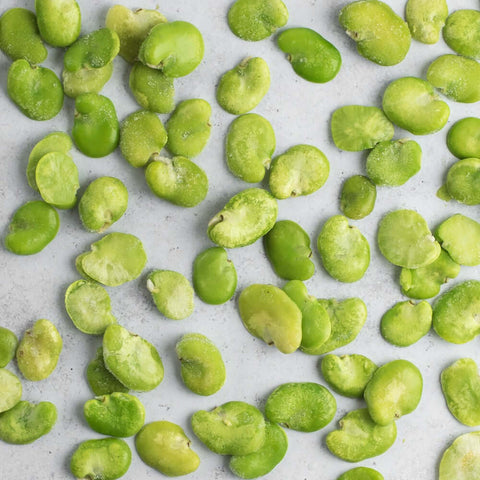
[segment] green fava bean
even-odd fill
[[[416,141],[405,139],[401,140],[382,142],[376,145],[367,157],[366,168],[367,174],[372,181],[377,185],[382,186],[401,186],[420,171],[422,152],[420,145]]]
[[[432,309],[429,303],[425,301],[416,304],[411,301],[404,301],[396,304],[383,315],[381,321],[381,334],[385,340],[394,345],[401,347],[409,346],[415,343],[428,333],[432,324]]]
[[[211,247],[200,253],[195,259],[193,266],[193,286],[197,295],[206,303],[216,305],[223,304],[232,298],[235,292],[237,284],[237,275],[235,267],[232,261],[228,259],[226,250],[221,247]]]
[[[435,233],[437,238],[443,249],[447,251],[451,258],[460,265],[475,266],[480,264],[480,224],[474,220],[461,214],[455,214],[440,224]]]
[[[54,404],[50,402],[42,402],[35,404],[25,401],[19,401],[14,407],[7,411],[0,414],[0,440],[12,444],[28,444],[33,442],[50,431],[56,423],[57,417],[57,410]]]
[[[409,269],[403,268],[400,275],[400,283],[403,294],[411,298],[418,299],[426,299],[434,297],[440,292],[440,287],[450,279],[456,278],[460,271],[460,265],[451,259],[447,252],[443,248],[438,258],[433,262],[425,267],[414,269]]]
[[[380,109],[376,107],[369,107],[357,105],[350,105],[339,108],[333,112],[331,119],[331,133],[335,144],[339,149],[349,151],[359,151],[372,148],[379,142],[390,140],[394,134],[394,126]]]
[[[22,392],[22,385],[20,381],[17,376],[8,370],[0,367],[0,413],[7,411],[14,407],[21,400]],[[1,414],[0,417],[1,420]]]
[[[61,152],[67,154],[71,149],[73,145],[70,137],[67,133],[61,132],[54,132],[47,135],[34,146],[29,156],[26,172],[27,180],[30,187],[36,191],[39,191],[36,182],[35,174],[38,163],[46,154],[53,152]]]
[[[355,175],[348,178],[344,183],[342,187],[340,202],[340,209],[345,216],[351,219],[361,219],[369,215],[372,211],[374,207],[376,199],[376,185],[368,178],[361,175]]]
[[[272,471],[281,461],[285,456],[288,446],[288,439],[286,434],[282,428],[278,425],[267,421],[265,428],[265,444],[257,451],[247,455],[242,455],[232,456],[229,463],[230,470],[237,476],[244,479],[251,479],[263,476]]]
[[[340,53],[337,48],[315,31],[308,28],[290,28],[282,32],[277,39],[277,44],[282,51],[288,54],[288,59],[291,63],[294,70],[299,76],[311,82],[318,83],[325,83],[330,81],[338,74],[342,62]]]
[[[237,194],[230,199],[222,210],[213,217],[208,224],[207,232],[210,239],[216,244],[225,248],[233,248],[242,247],[253,243],[273,228],[278,214],[278,204],[274,197],[267,191],[259,188],[249,188]]]
[[[94,158],[98,158],[103,157],[113,152],[117,146],[119,141],[119,125],[114,105],[108,98],[98,94],[92,93],[88,93],[77,96],[75,103],[75,116],[72,134],[75,143],[78,149],[87,156]]]
[[[320,304],[327,312],[330,318],[331,326],[331,333],[327,340],[317,347],[308,350],[304,349],[305,353],[316,355],[327,353],[350,343],[356,338],[363,326],[367,318],[367,311],[365,303],[360,298],[349,298],[342,301],[338,301],[334,299],[327,300],[321,299],[318,300]]]
[[[480,425],[480,378],[477,365],[473,359],[467,358],[462,358],[443,370],[441,374],[441,385],[448,408],[454,417],[463,424],[469,426],[476,426]]]
[[[255,407],[247,403],[239,401],[232,401],[221,405],[209,412],[201,410],[194,413],[191,420],[192,429],[197,437],[213,452],[222,455],[247,455],[257,451],[265,444],[266,430],[265,420],[261,412]]]
[[[132,68],[129,79],[129,86],[136,100],[142,108],[158,113],[170,113],[175,107],[174,97],[175,93],[174,87],[173,78],[166,76],[162,71],[145,66],[140,62],[136,62]]]
[[[4,367],[14,358],[18,343],[18,340],[15,334],[10,330],[6,328],[0,326],[0,368]]]
[[[86,230],[102,233],[123,216],[128,206],[128,192],[124,184],[119,179],[112,177],[99,177],[89,184],[81,198],[78,206],[80,218]]]
[[[110,393],[118,392],[127,393],[129,390],[121,383],[115,377],[105,366],[103,355],[103,347],[98,347],[95,358],[89,362],[86,372],[87,381],[94,394],[98,396],[112,394]]]
[[[252,335],[263,340],[269,345],[274,345],[281,352],[285,354],[292,353],[299,348],[302,337],[302,313],[293,300],[282,290],[272,285],[253,284],[242,290],[238,300],[240,316],[245,327]]]
[[[67,47],[77,40],[81,29],[81,14],[79,6],[76,0],[35,0],[35,8],[37,15],[37,22],[40,33],[43,39],[49,44],[55,47]]]
[[[300,349],[305,352],[313,351],[320,347],[330,337],[331,331],[331,324],[329,315],[323,306],[318,302],[316,298],[308,294],[307,288],[300,280],[292,280],[285,285],[283,289],[299,308],[302,314],[302,336]]]
[[[111,394],[97,397],[86,402],[83,409],[85,418],[90,427],[95,431],[104,435],[119,437],[127,437],[137,434],[144,424],[145,416],[145,410],[143,404],[135,397],[126,393],[116,392]]]
[[[110,79],[113,73],[113,61],[103,67],[92,69],[83,68],[74,72],[64,70],[62,74],[64,93],[71,98],[75,98],[80,95],[86,93],[99,93]]]
[[[149,275],[147,281],[147,288],[152,295],[155,304],[160,312],[168,318],[175,320],[180,320],[186,318],[192,314],[194,309],[194,291],[189,281],[183,275],[178,272],[166,270],[156,270]]]
[[[289,15],[287,8],[281,0],[236,0],[230,8],[228,14],[228,23],[231,30],[237,37],[247,41],[258,41],[266,38],[273,34],[277,29],[283,26],[287,23]]]
[[[194,207],[204,200],[208,192],[208,179],[204,171],[192,161],[185,157],[177,156],[172,159],[160,156],[154,156],[153,161],[147,167],[145,174],[146,181],[150,189],[155,195],[176,205],[184,207]]]
[[[471,9],[459,9],[447,17],[443,32],[443,37],[448,46],[458,54],[476,59],[480,59],[480,11]]]
[[[433,44],[437,43],[440,37],[440,33],[444,25],[448,15],[448,8],[446,0],[407,0],[405,15],[412,37],[418,41],[427,44]]]
[[[0,49],[13,60],[24,59],[33,64],[38,64],[44,61],[47,57],[48,53],[41,39],[35,14],[29,10],[22,8],[13,8],[4,12],[0,18]]]
[[[471,341],[480,333],[480,327],[478,323],[478,317],[480,314],[480,282],[472,280],[460,283],[442,295],[435,303],[433,307],[433,327],[437,334],[445,340],[452,343],[461,344]]]
[[[355,398],[359,398],[363,397],[364,390],[377,368],[376,364],[363,355],[355,354],[338,356],[330,353],[321,359],[320,368],[323,376],[330,387],[336,392],[344,396]]]
[[[468,205],[476,205],[480,204],[480,196],[479,192],[480,180],[480,159],[474,158],[468,158],[457,161],[454,165],[452,165],[447,173],[446,188],[451,198]]]
[[[357,467],[347,471],[336,480],[384,480],[383,475],[377,471],[371,468],[365,467]]]
[[[97,283],[96,280],[95,280],[87,275],[82,266],[83,259],[90,254],[88,253],[90,252],[84,252],[80,254],[75,258],[75,267],[77,271],[83,279],[96,283]]]
[[[43,156],[38,163],[35,172],[35,182],[44,201],[60,209],[71,209],[76,203],[76,193],[80,186],[79,183],[78,169],[72,159],[68,154],[61,152],[52,152]]]
[[[226,376],[225,366],[220,352],[210,339],[203,335],[196,333],[184,335],[175,347],[177,356],[181,364],[181,376],[186,386],[194,393],[199,395],[208,396],[214,394],[223,386]]]
[[[273,159],[270,168],[269,186],[272,193],[276,198],[281,199],[305,195],[313,193],[323,186],[327,179],[329,174],[329,162],[325,155],[318,148],[308,145],[298,145],[292,147],[283,154]]]
[[[268,257],[276,274],[284,279],[291,280],[306,280],[312,277],[315,267],[313,263],[310,259],[312,255],[312,251],[310,247],[310,238],[300,225],[290,220],[283,220],[275,223],[274,227],[263,237],[265,250]]]
[[[108,326],[104,333],[103,342],[103,353],[105,365],[110,372],[125,386],[130,389],[138,391],[150,391],[157,387],[163,379],[164,371],[162,361],[155,347],[150,343],[138,335],[135,335],[119,325],[113,324]]]
[[[53,71],[47,68],[32,66],[24,59],[19,59],[12,64],[8,72],[7,87],[7,91],[11,99],[28,118],[39,121],[43,121],[48,120],[56,116],[60,111],[63,105],[64,98],[63,89],[59,79]]]
[[[347,5],[340,11],[339,18],[340,25],[345,29],[347,34],[356,42],[358,52],[364,57],[371,61],[383,66],[389,66],[398,64],[404,59],[410,47],[411,37],[407,24],[386,3],[376,0],[358,0]]]
[[[268,396],[265,406],[265,415],[272,423],[277,423],[287,428],[304,432],[311,432],[316,431],[324,427],[330,423],[336,412],[336,401],[332,394],[323,386],[319,384],[311,382],[304,382],[300,383],[287,383],[279,386]]]
[[[88,440],[81,443],[72,456],[70,464],[70,468],[73,475],[78,478],[86,478],[94,480],[115,480],[121,477],[128,471],[131,461],[131,450],[126,442],[117,438],[104,438],[102,439]]]
[[[460,159],[467,158],[480,158],[480,118],[472,117],[467,117],[456,122],[450,129],[447,135],[447,146],[451,153]]]
[[[16,358],[18,367],[23,375],[27,380],[36,381],[42,380],[48,377],[56,368],[63,345],[62,339],[57,329],[53,323],[45,319],[41,319],[34,323],[32,328],[27,330],[19,343],[16,353]]]
[[[427,71],[427,80],[444,95],[453,101],[465,103],[473,103],[480,100],[480,65],[475,60],[458,55],[448,54],[441,56],[432,62]]]
[[[160,119],[155,113],[144,110],[140,110],[128,116],[122,123],[120,133],[120,148],[123,156],[133,167],[144,167],[154,155],[158,155],[167,142],[167,133]]]
[[[120,41],[120,48],[119,53],[128,63],[134,63],[137,58],[140,47],[152,28],[158,24],[167,22],[166,18],[159,11],[148,9],[140,9],[133,11],[128,8],[121,5],[114,5],[108,10],[106,18],[106,27],[116,32]]]
[[[335,215],[325,222],[317,239],[317,247],[321,257],[324,268],[332,277],[339,281],[348,283],[357,281],[361,279],[365,273],[370,263],[370,248],[367,240],[357,228],[349,225],[347,218],[341,215]]]
[[[70,318],[76,327],[84,333],[95,335],[102,335],[109,324],[116,323],[116,319],[111,312],[110,297],[105,289],[97,283],[86,280],[78,280],[69,286],[65,294],[65,307]]]
[[[42,201],[31,201],[20,207],[15,213],[10,223],[8,233],[5,239],[5,245],[7,249],[13,253],[20,255],[29,255],[37,253],[44,249],[55,237],[58,231],[60,222],[57,211],[50,205]]]
[[[414,77],[403,77],[390,83],[383,94],[382,105],[384,111],[387,117],[396,125],[416,135],[425,135],[433,133],[442,129],[448,121],[450,110],[447,104],[436,95],[432,85],[428,82],[422,79]]]
[[[166,76],[175,78],[185,76],[191,73],[200,63],[203,58],[204,52],[204,44],[202,35],[196,27],[190,23],[183,21],[173,21],[175,22],[161,23],[152,28],[140,48],[138,57],[140,61],[149,67],[162,70]]]
[[[340,458],[346,461],[353,462],[358,462],[362,460],[380,455],[388,450],[394,444],[397,434],[397,429],[394,421],[385,426],[379,425],[372,420],[367,409],[358,409],[348,413],[339,421],[340,429],[330,432],[326,438],[326,444],[331,453]]]
[[[381,252],[387,260],[393,264],[406,268],[416,268],[425,267],[437,259],[441,251],[440,245],[435,239],[431,233],[426,222],[421,215],[412,210],[397,210],[386,214],[380,222],[377,234],[377,240],[379,248]]]
[[[262,181],[265,175],[265,171],[269,168],[276,143],[275,135],[272,127],[269,121],[260,115],[252,113],[238,116],[231,124],[227,133],[226,146],[226,157],[228,168],[234,175],[243,180],[250,183],[256,183]]]
[[[402,416],[412,412],[416,409],[421,398],[423,387],[423,381],[421,373],[415,365],[406,360],[394,360],[378,368],[375,372],[365,388],[364,397],[368,407],[368,411],[373,421],[379,425],[385,426],[390,424]]]
[[[206,145],[209,139],[211,130],[210,118],[211,114],[211,107],[209,103],[202,99],[190,99],[179,103],[166,124],[166,128],[168,136],[167,149],[175,155],[183,156],[188,158],[192,158],[200,154]]]
[[[86,275],[92,279],[107,286],[117,286],[137,278],[142,272],[147,260],[145,251],[141,242],[138,238],[133,235],[115,232],[106,235],[101,239],[91,245],[91,251],[81,259],[81,266]]]
[[[439,480],[449,480],[453,478],[456,480],[478,480],[480,477],[479,473],[480,469],[480,431],[475,431],[458,436],[453,443],[444,452],[440,462],[439,471]]]
[[[229,113],[236,115],[244,114],[255,108],[260,102],[269,90],[270,84],[270,73],[268,65],[262,58],[258,57],[252,58],[248,57],[231,70],[225,73],[221,78],[217,88],[216,97],[219,104],[223,109]]]
[[[149,466],[168,476],[177,476],[186,475],[195,471],[198,467],[200,463],[199,457],[191,448],[191,442],[181,427],[173,423],[166,421],[156,421],[148,424],[140,431],[135,440],[136,449],[141,459]]]

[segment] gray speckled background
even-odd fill
[[[261,56],[270,64],[272,79],[271,89],[255,111],[270,119],[277,136],[277,154],[300,142],[318,146],[330,159],[331,173],[326,185],[313,195],[279,202],[279,219],[293,219],[302,225],[314,240],[327,217],[339,213],[338,198],[341,184],[350,174],[363,173],[366,154],[338,151],[329,137],[329,119],[333,109],[346,104],[380,105],[383,89],[392,80],[405,75],[424,76],[430,61],[449,50],[443,41],[431,47],[414,42],[406,59],[396,67],[380,67],[360,57],[335,18],[346,0],[285,0],[290,12],[289,26],[306,26],[315,29],[340,48],[344,66],[334,81],[324,85],[311,84],[297,77],[272,39],[248,44],[230,33],[225,19],[231,0],[124,0],[128,7],[160,8],[167,18],[189,20],[199,27],[205,37],[206,55],[200,67],[192,74],[176,81],[176,101],[199,96],[211,102],[213,131],[209,145],[196,160],[207,172],[211,186],[206,201],[192,209],[177,208],[153,196],[144,182],[143,171],[131,168],[117,152],[104,159],[89,159],[74,149],[73,156],[79,169],[82,191],[90,180],[102,175],[118,176],[131,192],[127,213],[111,230],[139,235],[148,253],[148,266],[141,278],[120,287],[109,288],[114,312],[121,324],[151,341],[158,348],[165,365],[165,379],[156,390],[138,395],[147,410],[147,422],[165,418],[184,427],[201,459],[199,470],[188,477],[194,480],[234,478],[228,469],[228,459],[212,454],[195,437],[189,426],[189,418],[196,409],[209,409],[228,400],[243,400],[261,406],[270,392],[281,383],[291,381],[324,381],[317,370],[317,358],[299,353],[284,355],[246,333],[236,309],[236,297],[223,306],[208,306],[197,299],[193,316],[180,322],[164,319],[156,310],[145,287],[146,272],[155,268],[175,269],[190,278],[193,258],[210,244],[205,232],[208,220],[235,193],[248,186],[231,175],[225,166],[223,140],[232,116],[222,111],[215,101],[215,86],[221,74],[247,56]],[[360,463],[380,470],[387,480],[435,479],[439,461],[442,452],[457,435],[472,430],[458,423],[446,409],[439,383],[440,371],[457,358],[470,356],[479,362],[478,339],[464,345],[448,344],[431,332],[414,346],[402,349],[387,344],[378,333],[381,314],[402,298],[397,281],[399,271],[380,256],[374,239],[379,218],[393,208],[416,208],[433,228],[452,213],[460,212],[479,220],[478,208],[445,203],[434,196],[453,160],[444,143],[447,130],[457,119],[478,114],[478,106],[450,103],[451,115],[447,128],[437,134],[416,138],[424,151],[422,171],[401,188],[380,188],[374,213],[356,224],[371,244],[372,262],[363,280],[352,284],[338,284],[323,271],[315,251],[316,274],[306,283],[311,293],[319,297],[362,297],[369,310],[368,321],[356,340],[336,353],[363,353],[379,364],[398,358],[410,359],[423,371],[425,389],[418,410],[398,421],[398,437],[393,447],[383,455]],[[67,286],[78,278],[73,259],[99,237],[83,230],[75,209],[61,212],[61,232],[45,250],[32,257],[19,257],[0,248],[0,322],[19,335],[41,317],[55,322],[65,342],[58,367],[48,379],[36,383],[23,381],[25,400],[51,400],[58,406],[59,420],[51,433],[29,446],[0,445],[0,478],[12,480],[69,479],[68,459],[80,441],[101,436],[89,429],[82,415],[82,404],[92,396],[85,379],[85,367],[102,340],[77,331],[65,313],[62,299]],[[34,144],[52,130],[71,130],[74,106],[68,98],[60,115],[48,122],[34,122],[23,116],[6,96],[6,80],[9,60],[0,53],[0,223],[3,237],[13,212],[26,201],[37,197],[25,180],[27,157]],[[346,412],[363,404],[337,395],[338,409],[334,422],[317,433],[288,432],[290,447],[284,460],[266,479],[332,480],[353,466],[329,454],[324,444],[326,435]],[[195,331],[209,336],[221,350],[227,367],[227,384],[214,396],[205,398],[190,393],[181,382],[173,346],[183,333]],[[253,282],[281,284],[266,260],[260,241],[253,245],[229,252],[238,270],[238,292]],[[127,87],[129,68],[121,58],[115,60],[115,75],[102,92],[114,101],[120,120],[138,108]],[[101,27],[112,0],[79,0],[83,16],[82,34]],[[143,464],[134,451],[131,468],[124,479],[161,478],[160,474]],[[62,51],[51,49],[46,64],[61,74]],[[1,0],[1,11],[18,5],[33,9],[34,0]],[[448,0],[450,10],[479,7],[475,0]],[[463,267],[460,275],[452,284],[479,276],[479,268]],[[401,15],[406,1],[391,0],[387,2]],[[396,138],[410,136],[396,128]],[[8,367],[19,374],[13,361]],[[127,442],[135,449],[132,437]]]

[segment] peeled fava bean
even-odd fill
[[[472,9],[459,9],[450,14],[446,20],[443,30],[443,37],[448,46],[458,54],[476,59],[480,59],[480,11]]]
[[[242,321],[247,330],[254,336],[263,340],[269,345],[274,345],[281,352],[285,354],[292,353],[299,348],[302,337],[302,313],[293,300],[282,290],[272,285],[253,284],[244,289],[238,298],[239,310]]]
[[[394,134],[394,126],[380,109],[376,107],[363,106],[357,105],[350,105],[339,108],[333,112],[331,119],[331,132],[333,140],[338,149],[349,151],[360,151],[373,148],[378,142],[390,140]]]
[[[384,480],[383,475],[379,472],[371,468],[365,467],[357,467],[343,473],[337,480]]]
[[[21,400],[22,392],[22,385],[20,381],[16,375],[8,370],[0,367],[0,419],[1,417],[1,413],[9,410],[15,406]]]
[[[20,401],[12,408],[7,411],[0,414],[0,440],[12,444],[29,444],[51,431],[57,420],[57,410],[54,404],[50,402],[42,402],[35,404],[25,401]]]
[[[338,356],[333,354],[328,354],[321,359],[320,368],[323,376],[330,387],[336,392],[347,397],[358,398],[362,398],[366,386],[377,368],[376,364],[366,357],[359,354],[355,354]]]
[[[113,374],[106,368],[103,356],[103,347],[98,347],[95,358],[90,361],[87,367],[86,375],[88,383],[94,394],[98,396],[110,394],[116,392],[128,393],[129,389],[119,382]]]
[[[32,328],[27,330],[19,343],[16,353],[17,365],[24,377],[29,380],[34,381],[42,380],[48,377],[56,368],[63,345],[62,339],[57,329],[53,323],[45,319],[41,319],[34,323]]]
[[[103,67],[92,69],[82,68],[74,72],[64,70],[62,74],[63,86],[65,95],[74,98],[85,93],[99,93],[110,79],[113,73],[113,62],[110,62]]]
[[[141,459],[148,465],[158,471],[167,476],[179,476],[186,475],[195,471],[198,467],[200,463],[199,457],[191,448],[191,442],[181,427],[173,423],[166,421],[156,421],[145,425],[136,437],[135,442],[136,449]]]
[[[197,437],[213,452],[222,455],[247,455],[257,451],[264,445],[266,437],[266,429],[265,420],[261,412],[255,407],[247,403],[239,401],[231,401],[217,407],[210,412],[201,410],[194,413],[191,420],[192,429]]]
[[[295,72],[301,77],[311,82],[318,83],[325,83],[330,81],[336,76],[340,69],[342,61],[340,53],[337,48],[315,31],[308,28],[290,28],[283,31],[277,38],[277,44],[282,51],[288,54],[288,58]]]
[[[478,367],[474,360],[470,358],[463,358],[458,360],[443,370],[441,374],[441,384],[444,396],[449,410],[456,419],[463,424],[469,426],[476,426],[480,425],[480,377],[478,371]]]
[[[70,468],[73,475],[78,478],[86,478],[108,480],[115,480],[121,477],[128,471],[131,461],[131,451],[128,445],[124,440],[116,438],[101,438],[103,439],[88,440],[81,443],[73,454],[70,464]]]
[[[187,387],[194,393],[199,395],[208,396],[214,394],[223,386],[226,376],[225,366],[220,352],[213,342],[203,335],[198,333],[193,333],[184,335],[175,347],[177,356],[181,364],[181,373],[182,379]]]
[[[480,204],[480,159],[476,158],[465,158],[458,161],[449,168],[447,175],[447,179],[445,185],[449,195],[455,200],[466,205],[476,205]]]
[[[12,331],[7,328],[0,326],[0,368],[5,367],[15,356],[16,349],[18,344],[18,340],[16,336]]]
[[[110,372],[124,385],[128,388],[137,391],[150,391],[157,387],[163,379],[164,373],[162,361],[155,347],[146,340],[141,337],[130,332],[123,327],[117,324],[108,326],[103,337],[103,354],[105,365]]]
[[[406,6],[405,17],[413,39],[426,44],[434,44],[438,42],[443,27],[448,15],[448,8],[446,0],[408,0]]]
[[[285,456],[288,446],[288,439],[286,434],[280,426],[274,423],[267,421],[265,427],[265,442],[263,446],[255,452],[245,455],[240,455],[232,456],[229,463],[230,470],[237,476],[244,479],[251,479],[260,477],[265,475],[272,471],[281,461]]]
[[[421,398],[423,387],[423,381],[421,373],[415,365],[406,360],[394,360],[378,368],[374,373],[367,385],[364,393],[364,397],[368,407],[368,411],[373,421],[379,425],[385,426],[390,424],[402,416],[412,412],[416,409]]]
[[[231,70],[225,73],[221,78],[217,88],[216,97],[219,104],[223,109],[229,113],[236,115],[244,114],[255,108],[260,102],[268,91],[270,86],[270,72],[267,63],[261,57],[248,57]]]
[[[459,436],[454,441],[444,452],[440,462],[439,471],[439,480],[449,480],[454,478],[457,480],[477,480],[480,478],[479,474],[480,468],[480,431],[474,431]]]
[[[456,122],[450,129],[447,135],[447,147],[454,156],[460,159],[467,158],[480,158],[480,118],[474,117],[467,117]]]
[[[258,41],[266,38],[273,34],[277,29],[283,26],[287,23],[289,15],[287,8],[281,0],[236,0],[230,8],[228,14],[228,23],[231,30],[237,37],[247,41]]]
[[[225,248],[233,248],[242,247],[253,243],[273,228],[278,214],[278,205],[276,200],[268,191],[258,188],[251,188],[242,191],[232,197],[221,211],[216,214],[209,222],[207,232],[210,239],[216,244]]]
[[[382,66],[389,66],[398,64],[404,59],[410,47],[411,37],[407,24],[386,3],[376,0],[358,0],[347,5],[340,11],[339,18],[340,25],[345,29],[347,34],[357,43],[357,50],[364,57]]]
[[[360,175],[355,175],[348,178],[344,183],[342,187],[340,202],[340,209],[345,216],[351,219],[361,219],[369,215],[373,210],[376,199],[376,186],[368,177]]]

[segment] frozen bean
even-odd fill
[[[443,37],[448,46],[458,54],[476,59],[480,59],[480,11],[472,9],[459,9],[450,14],[446,20],[443,30]]]
[[[405,14],[406,20],[413,38],[418,41],[427,44],[433,44],[438,42],[442,28],[448,15],[448,8],[446,0],[408,0],[406,6]]]
[[[445,185],[447,191],[450,197],[461,203],[469,205],[476,205],[480,204],[480,195],[479,191],[480,177],[480,159],[474,158],[465,158],[458,161],[449,168],[447,175],[447,179]]]
[[[449,480],[455,478],[455,480],[478,480],[480,468],[480,431],[474,431],[459,436],[454,441],[444,452],[441,459],[439,469],[439,480]]]
[[[16,375],[8,370],[0,367],[0,413],[7,411],[14,407],[21,400],[22,392],[22,385],[20,381]]]
[[[107,395],[116,392],[128,393],[129,389],[119,382],[116,378],[105,366],[103,355],[103,347],[98,347],[95,358],[90,361],[87,367],[86,374],[88,383],[94,394],[98,396],[103,395]]]
[[[7,328],[0,326],[0,368],[4,367],[14,358],[18,343],[18,340],[16,336],[12,331]]]

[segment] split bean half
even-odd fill
[[[406,20],[413,38],[418,41],[427,44],[434,44],[438,42],[443,27],[448,15],[448,6],[446,0],[408,0],[406,6],[405,14]]]
[[[474,117],[467,117],[456,122],[450,129],[447,135],[447,146],[451,153],[460,159],[467,158],[480,158],[480,118]]]
[[[87,367],[86,374],[88,383],[94,394],[98,396],[110,394],[116,392],[128,393],[129,389],[126,387],[106,368],[103,356],[103,347],[98,347],[95,358],[90,361]]]
[[[102,67],[93,69],[83,68],[73,72],[66,70],[62,71],[62,76],[64,93],[71,98],[75,98],[80,95],[86,93],[99,93],[112,76],[113,72],[113,62],[111,62]]]
[[[480,470],[480,431],[474,431],[459,436],[454,441],[444,452],[440,462],[439,471],[439,480],[449,480],[453,478],[457,480],[477,480],[480,478],[479,474]]]
[[[376,185],[368,177],[360,175],[355,175],[348,178],[343,184],[341,192],[340,205],[340,209],[345,216],[351,219],[361,219],[369,215],[373,210],[376,199]]]
[[[22,385],[20,381],[16,375],[8,370],[0,367],[0,419],[1,417],[1,413],[9,410],[15,406],[21,400],[22,392]]]
[[[17,337],[10,329],[0,326],[0,368],[4,367],[14,358],[18,343]]]

